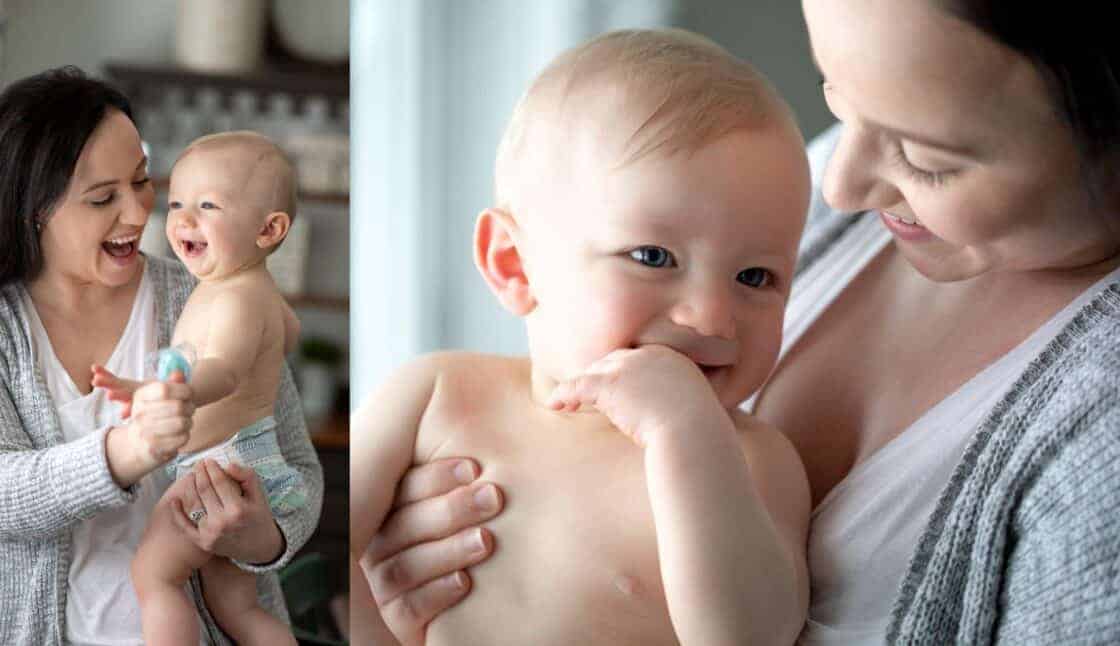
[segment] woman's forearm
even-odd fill
[[[70,442],[45,449],[10,449],[0,453],[0,491],[4,492],[4,503],[0,508],[0,540],[18,540],[39,539],[56,535],[108,508],[120,507],[133,501],[133,493],[115,483],[108,467],[105,445],[106,431],[96,431]]]
[[[801,621],[796,568],[756,490],[735,429],[729,419],[725,428],[655,436],[645,450],[645,466],[650,500],[655,521],[661,573],[673,624],[682,645],[763,644],[787,642]]]
[[[127,426],[111,427],[105,435],[105,453],[108,469],[115,483],[122,489],[126,489],[134,485],[144,476],[159,466],[160,462],[150,455],[146,458],[136,450],[135,444],[128,439],[127,434],[129,430]]]

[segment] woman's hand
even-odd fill
[[[110,429],[106,439],[106,453],[110,471],[115,481],[123,488],[129,487],[149,472],[171,459],[188,442],[195,407],[192,402],[193,392],[189,385],[183,383],[183,374],[177,372],[172,374],[168,382],[151,382],[137,388],[131,398],[130,421],[127,425]]]
[[[473,460],[456,458],[431,462],[408,470],[399,484],[391,513],[358,562],[382,619],[397,640],[404,644],[422,643],[426,627],[433,618],[462,599],[471,588],[465,568],[488,558],[494,547],[493,535],[477,525],[495,516],[503,506],[502,493],[495,484],[475,481],[481,471]],[[366,591],[353,590],[352,595],[368,598]]]
[[[284,538],[274,520],[265,495],[254,470],[233,462],[223,469],[215,460],[205,459],[195,465],[191,477],[183,476],[173,486],[182,488],[172,503],[176,510],[174,517],[177,525],[200,549],[217,555],[252,564],[265,564],[278,559],[285,549]],[[197,524],[191,520],[192,514],[199,519]]]

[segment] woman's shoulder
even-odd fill
[[[24,338],[23,326],[20,312],[22,287],[17,283],[13,282],[0,286],[0,356],[8,357],[14,353],[16,340]]]
[[[167,289],[189,293],[194,287],[197,281],[189,272],[183,264],[175,259],[151,255],[145,255],[149,274],[157,291]]]

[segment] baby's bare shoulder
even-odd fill
[[[764,462],[768,465],[767,472],[778,471],[789,471],[804,478],[803,466],[799,455],[787,436],[776,427],[752,415],[737,410],[732,413],[732,419],[738,431],[744,453],[751,464]]]
[[[518,385],[528,381],[529,367],[526,359],[462,351],[445,351],[426,355],[417,360],[437,375],[435,395],[443,399],[457,400],[466,399],[479,403],[501,394]]]

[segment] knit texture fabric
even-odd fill
[[[93,432],[72,442],[65,442],[54,406],[22,325],[20,285],[11,284],[0,287],[0,644],[63,644],[66,636],[65,621],[73,527],[103,511],[131,503],[136,491],[118,488],[110,475],[104,449],[106,429]],[[287,543],[283,556],[264,567],[237,563],[244,569],[258,573],[258,596],[263,607],[286,621],[288,617],[274,570],[286,564],[313,533],[319,518],[323,489],[322,470],[309,438],[291,372],[285,367],[276,406],[277,435],[285,460],[302,474],[307,498],[306,506],[275,519]],[[178,262],[148,256],[146,260],[156,299],[158,346],[168,347],[175,323],[195,283],[193,277]],[[229,644],[203,606],[197,575],[192,582],[195,603],[204,621],[203,631],[214,644]]]
[[[913,556],[894,605],[886,642],[893,644],[1120,644],[1120,283],[1112,283],[1099,292],[1047,346],[980,425],[946,487]],[[820,177],[841,132],[838,125],[820,136],[810,147],[814,181],[813,207],[802,246],[799,271],[813,264],[856,218],[831,211],[820,197]]]

